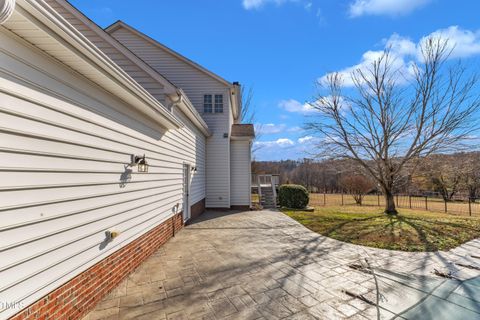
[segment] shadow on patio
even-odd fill
[[[252,211],[248,212],[208,212],[188,226],[159,250],[117,288],[88,316],[89,320],[105,318],[168,319],[172,318],[199,319],[354,319],[375,319],[378,315],[382,319],[398,318],[421,319],[480,318],[479,270],[472,269],[479,264],[470,255],[473,249],[480,255],[479,242],[475,241],[448,252],[412,253],[375,249],[343,243],[314,233],[277,211]],[[450,277],[446,278],[434,274],[435,270]]]

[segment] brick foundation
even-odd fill
[[[191,206],[191,218],[194,219],[200,216],[205,210],[205,199],[203,199]]]
[[[132,272],[145,260],[172,237],[183,227],[183,214],[179,213],[117,251],[66,283],[23,310],[11,318],[15,320],[26,319],[78,319],[94,308],[96,304],[122,281],[128,275]]]

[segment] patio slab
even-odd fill
[[[480,269],[480,240],[474,240],[448,252],[412,253],[383,250],[343,243],[314,233],[277,210],[241,212],[208,212],[186,227],[145,262],[86,316],[85,320],[108,319],[375,319],[379,313],[381,319],[480,319]],[[435,271],[446,274],[449,278],[434,275]]]

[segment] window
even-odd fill
[[[212,99],[212,95],[208,94],[209,95],[204,95],[204,113],[212,113],[213,111]]]
[[[215,95],[215,113],[223,113],[223,95]]]

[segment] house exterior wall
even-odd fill
[[[155,45],[127,29],[121,27],[114,30],[110,34],[154,69],[164,76],[177,86],[183,89],[195,107],[207,124],[212,134],[207,140],[207,156],[206,169],[207,173],[206,184],[206,207],[211,208],[230,208],[230,141],[229,136],[232,120],[230,101],[230,89],[224,84],[174,56],[170,53]],[[203,94],[224,94],[224,112],[208,114],[203,113]]]
[[[206,140],[180,111],[175,116],[186,125],[178,130],[161,131],[148,119],[123,102],[57,61],[1,29],[0,73],[0,231],[2,240],[0,246],[0,301],[17,301],[23,306],[28,306],[129,245],[152,230],[168,224],[170,219],[182,212],[182,166],[186,161],[199,169],[192,173],[191,204],[201,203],[205,199],[206,151]],[[148,173],[139,173],[128,166],[132,154],[145,155],[150,166]],[[120,230],[120,236],[108,244],[105,240],[105,230]],[[7,309],[0,311],[0,319],[10,316],[20,310]],[[115,279],[120,281],[122,273],[118,273]]]
[[[120,280],[136,269],[142,262],[155,253],[157,249],[175,235],[177,231],[183,227],[183,220],[181,214],[177,214],[136,239],[78,275],[68,282],[57,288],[14,316],[10,320],[64,319],[80,319],[99,302],[109,292],[116,287]]]
[[[251,194],[251,163],[250,154],[251,142],[247,140],[232,140],[230,149],[231,155],[231,204],[233,208],[240,208],[245,209],[250,207],[251,199],[250,200]]]

